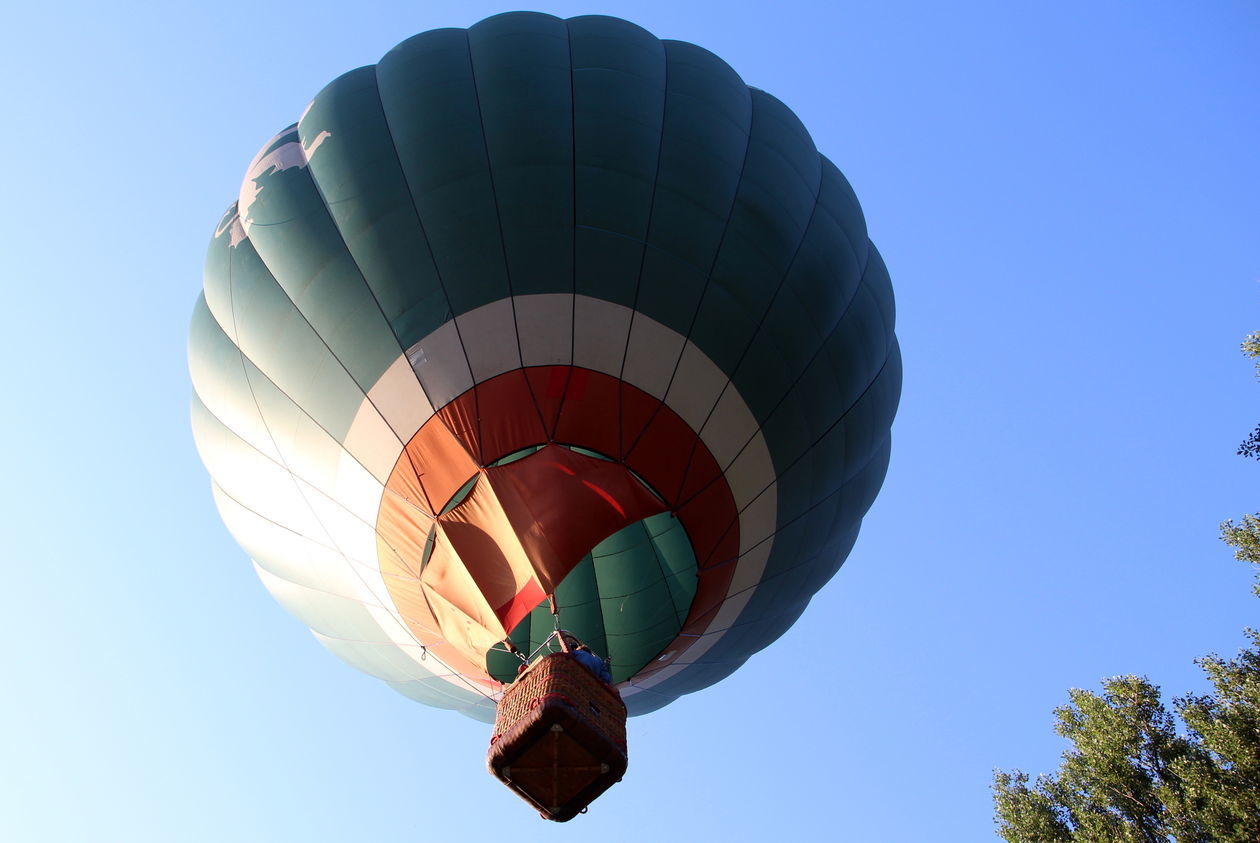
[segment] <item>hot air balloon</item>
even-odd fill
[[[782,634],[844,561],[885,475],[901,377],[890,280],[848,183],[784,103],[748,85],[718,57],[690,43],[662,40],[621,19],[513,13],[411,37],[372,65],[339,76],[257,154],[210,244],[190,337],[193,430],[221,515],[271,593],[331,652],[417,701],[489,722],[519,665],[561,625],[610,661],[612,680],[631,715],[643,714],[719,681]]]

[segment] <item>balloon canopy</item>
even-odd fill
[[[262,146],[211,242],[190,338],[194,433],[221,515],[272,594],[332,652],[416,700],[491,721],[497,697],[519,664],[502,641],[527,651],[553,631],[548,595],[554,595],[562,625],[608,657],[630,713],[644,713],[722,679],[783,633],[844,561],[885,475],[901,379],[891,284],[850,186],[789,109],[697,45],[659,39],[622,19],[510,13],[461,29],[423,32],[323,88],[295,123]]]

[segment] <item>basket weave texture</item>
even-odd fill
[[[626,735],[626,709],[616,689],[605,684],[567,653],[551,653],[529,667],[505,692],[497,707],[495,730],[486,762],[491,772],[547,818],[562,821],[569,820],[623,776],[627,768]]]

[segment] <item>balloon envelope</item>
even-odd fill
[[[194,433],[222,516],[273,595],[333,653],[417,700],[490,721],[495,698],[518,664],[500,642],[528,651],[554,629],[546,596],[554,593],[563,625],[608,657],[631,713],[644,713],[720,680],[784,632],[843,562],[885,474],[901,378],[891,286],[851,189],[790,110],[698,46],[660,39],[618,18],[510,13],[460,29],[424,32],[326,86],[293,125],[262,146],[211,243],[190,338]]]

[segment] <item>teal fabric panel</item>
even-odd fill
[[[858,472],[875,456],[887,434],[887,426],[875,432],[867,432],[867,427],[885,418],[895,407],[887,399],[895,378],[876,379],[872,387],[827,431],[816,442],[810,450],[780,473],[778,485],[779,493],[778,519],[780,525],[797,517],[808,510],[819,500],[841,485],[847,477]],[[864,514],[864,509],[851,514],[855,520]]]
[[[466,30],[446,29],[423,33],[403,42],[386,54],[377,65],[377,84],[381,102],[407,183],[453,312],[458,315],[511,294],[492,180]]]
[[[625,527],[598,544],[558,586],[556,594],[561,626],[579,637],[601,656],[610,658],[614,681],[626,680],[659,655],[676,636],[685,622],[698,582],[695,557],[682,525],[666,512]],[[538,648],[555,627],[547,602],[542,603],[509,634],[515,646],[528,653]],[[487,658],[488,669],[502,681],[510,681],[520,660],[492,651]]]
[[[636,308],[684,336],[689,335],[699,302],[709,278],[730,215],[747,150],[752,108],[750,92],[733,70],[713,54],[684,42],[665,41],[668,81],[656,189],[651,212],[648,247],[643,263]]]
[[[850,184],[841,171],[825,156],[820,155],[825,180],[829,188],[820,194],[820,206],[841,226],[844,236],[844,242],[856,257],[861,265],[865,266],[866,252],[870,245],[865,219],[860,203]]]
[[[196,391],[193,402],[226,428],[230,420],[234,429],[230,436],[241,440],[240,447],[258,450],[270,460],[273,445],[284,469],[313,484],[314,478],[305,476],[300,468],[304,463],[301,451],[303,431],[309,429],[310,416],[243,356],[202,302],[195,310],[190,336],[190,367]],[[251,441],[245,441],[234,431],[243,429]],[[286,579],[297,581],[289,574]]]
[[[817,203],[821,177],[820,159],[810,137],[798,120],[779,100],[753,89],[751,133],[738,191],[691,337],[726,374],[734,373],[796,257]]]
[[[873,249],[867,272],[840,320],[798,381],[794,383],[763,425],[777,470],[782,475],[812,447],[851,409],[885,367],[895,338],[891,332],[891,294],[886,270]],[[795,512],[798,506],[808,503],[808,496],[802,496],[799,484],[783,484],[779,511]],[[827,471],[834,463],[828,454],[816,453],[809,456],[812,471]],[[891,413],[876,420],[880,430],[886,430],[895,413],[895,404]]]
[[[657,560],[662,569],[680,628],[685,621],[698,587],[698,576],[695,556],[688,536],[680,521],[669,513],[663,513],[646,520],[644,524],[650,535]]]
[[[623,681],[636,673],[659,654],[674,639],[684,623],[697,584],[696,559],[680,523],[667,514],[660,514],[624,528],[595,547],[591,553],[593,578],[584,584],[590,589],[586,599],[595,598],[602,616],[598,629],[607,649],[601,651],[592,643],[596,651],[611,657],[614,681]],[[569,610],[562,605],[561,617],[565,627],[578,631]]]
[[[237,203],[233,202],[224,214],[216,228],[215,236],[211,239],[203,266],[203,291],[199,299],[199,306],[207,306],[214,314],[231,314],[231,294],[230,273],[232,229],[233,224],[238,222]],[[228,324],[221,326],[235,344],[236,336],[231,319],[227,319]],[[190,344],[190,354],[195,351],[195,345]]]
[[[600,605],[596,563],[592,554],[588,554],[581,563],[557,586],[556,597],[560,612],[562,626],[575,632],[581,640],[602,656],[610,656],[610,645],[606,637],[602,609]],[[544,630],[543,637],[555,626],[545,603],[542,608],[545,613],[537,618]]]
[[[257,409],[250,396],[241,353],[207,306],[206,297],[201,295],[194,308],[189,331],[189,367],[194,387],[194,402],[198,403],[197,396],[217,406],[228,405],[243,418],[257,419]]]
[[[312,149],[308,167],[340,234],[402,349],[408,348],[453,316],[410,193],[377,90],[375,67],[363,67],[339,77],[317,94],[299,123],[299,135],[305,148]]]
[[[239,209],[249,222],[247,229],[252,246],[298,310],[364,391],[368,390],[401,352],[397,341],[343,241],[306,166],[269,167],[252,179],[256,193],[250,204]],[[295,128],[287,137],[287,142],[301,143]]]
[[[887,435],[874,445],[869,459],[865,464],[855,467],[855,472],[846,479],[840,490],[843,512],[865,514],[873,503],[886,476],[891,454],[891,435]],[[900,371],[895,384],[890,383],[882,387],[881,391],[885,401],[895,403],[897,399],[893,392],[900,387]]]
[[[798,397],[815,396],[825,403],[828,399],[817,372],[810,372],[822,346],[854,299],[865,267],[865,245],[860,263],[848,243],[845,229],[836,218],[837,209],[842,209],[851,192],[835,168],[822,161],[818,195],[806,231],[769,312],[732,380],[758,420],[764,424],[799,378],[810,380]],[[777,466],[793,457],[781,453],[771,441]],[[823,409],[822,414],[834,419],[836,414]]]
[[[800,472],[808,470],[812,472],[815,465],[824,471],[828,468],[822,455],[812,454],[811,450],[828,429],[847,409],[841,397],[833,392],[834,374],[827,356],[821,350],[762,426],[779,479],[778,485],[780,518],[789,517],[810,503],[808,482],[800,482]],[[808,465],[798,468],[803,461]]]
[[[568,20],[572,60],[575,232],[575,292],[633,307],[651,215],[665,106],[666,68],[665,49],[658,39],[635,25],[614,18],[591,16]]]
[[[573,273],[573,111],[567,25],[561,19],[535,13],[508,13],[488,18],[467,30],[472,67],[511,290],[517,295],[571,290]]]
[[[232,307],[232,320],[240,350],[258,369],[335,439],[342,442],[365,396],[365,392],[293,303],[254,251],[251,237],[230,248],[228,268]]]
[[[249,259],[248,242],[231,248],[227,236],[213,241],[213,260],[207,264],[207,289],[220,300],[218,317],[210,311],[204,296],[199,299],[190,328],[189,363],[197,395],[220,412],[226,410],[235,425],[247,425],[255,442],[260,435],[274,444],[287,468],[302,464],[300,435],[312,423],[337,440],[352,414],[341,407],[348,406],[356,411],[364,396],[340,369],[341,395],[325,405],[323,401],[338,384],[336,377],[309,384],[295,383],[289,386],[293,396],[264,373],[239,347],[228,331],[240,321],[243,327],[238,337],[248,350],[252,348],[280,379],[292,378],[292,365],[278,365],[268,345],[258,343],[260,332],[254,321],[259,309],[248,303],[238,318],[232,309],[232,259]],[[323,355],[324,364],[338,366],[322,345],[317,345],[308,327],[300,319],[291,323],[307,341],[306,350]],[[273,303],[280,313],[295,317],[291,302],[263,277],[262,287],[274,291]],[[293,395],[306,395],[310,407],[298,405]],[[237,271],[234,279],[240,284],[249,276]],[[272,316],[277,310],[265,307],[265,316]],[[256,260],[247,264],[258,268]]]
[[[489,675],[501,682],[510,683],[515,677],[521,662],[516,655],[499,648],[488,650],[486,657],[486,670]],[[515,646],[523,650],[522,642],[528,643],[531,617],[527,615],[511,632],[509,636]]]
[[[807,510],[818,500],[861,472],[887,448],[888,430],[887,421],[895,411],[900,387],[900,357],[895,351],[888,364],[866,392],[818,441],[806,459],[799,460],[779,475],[779,518],[781,523]],[[851,513],[855,520],[864,515],[869,502]],[[871,501],[878,488],[877,482],[871,491]]]
[[[757,420],[764,425],[789,393],[798,389],[810,390],[809,385],[798,385],[799,380],[817,377],[811,371],[821,354],[826,335],[816,333],[809,324],[807,315],[809,308],[785,283],[778,290],[749,344],[731,380]]]

